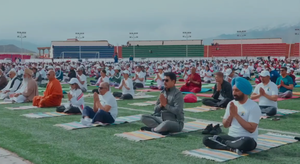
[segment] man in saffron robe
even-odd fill
[[[61,103],[63,96],[62,88],[60,82],[56,79],[55,74],[56,73],[52,70],[47,73],[48,80],[49,78],[49,82],[47,85],[46,89],[44,93],[44,96],[35,96],[33,99],[33,106],[37,106],[41,108],[44,107],[56,107],[61,105]]]
[[[191,73],[186,80],[186,84],[181,87],[180,90],[180,91],[185,92],[192,92],[197,93],[201,92],[201,86],[202,88],[201,79],[200,75],[196,73],[196,69],[194,66],[191,70]]]

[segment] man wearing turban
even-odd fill
[[[247,97],[252,93],[252,86],[249,81],[241,77],[237,77],[232,80],[233,92],[234,100],[230,102],[227,106],[225,114],[223,118],[223,124],[225,128],[229,128],[229,132],[228,135],[216,135],[212,137],[207,136],[203,140],[203,144],[208,147],[213,149],[217,149],[233,151],[239,154],[246,152],[251,151],[255,149],[257,145],[256,141],[258,136],[258,126],[261,115],[261,110],[257,103]]]

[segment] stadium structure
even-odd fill
[[[299,43],[290,44],[284,43],[281,38],[264,38],[262,39],[215,39],[211,45],[203,45],[202,40],[136,40],[128,41],[126,45],[118,46],[112,46],[107,40],[95,41],[80,41],[76,39],[70,39],[66,41],[52,41],[50,49],[50,58],[57,59],[103,59],[112,58],[116,53],[119,58],[129,58],[131,55],[135,58],[145,59],[154,58],[158,59],[173,58],[200,58],[223,57],[261,57],[265,56],[278,57],[300,57],[300,47]]]

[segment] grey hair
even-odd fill
[[[109,91],[110,87],[110,86],[108,82],[102,82],[100,85],[102,84],[104,87],[108,88]]]

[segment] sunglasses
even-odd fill
[[[99,87],[100,90],[105,89],[105,87]]]
[[[48,77],[50,74],[47,74]]]
[[[164,79],[161,81],[165,82],[169,82],[169,79]]]

